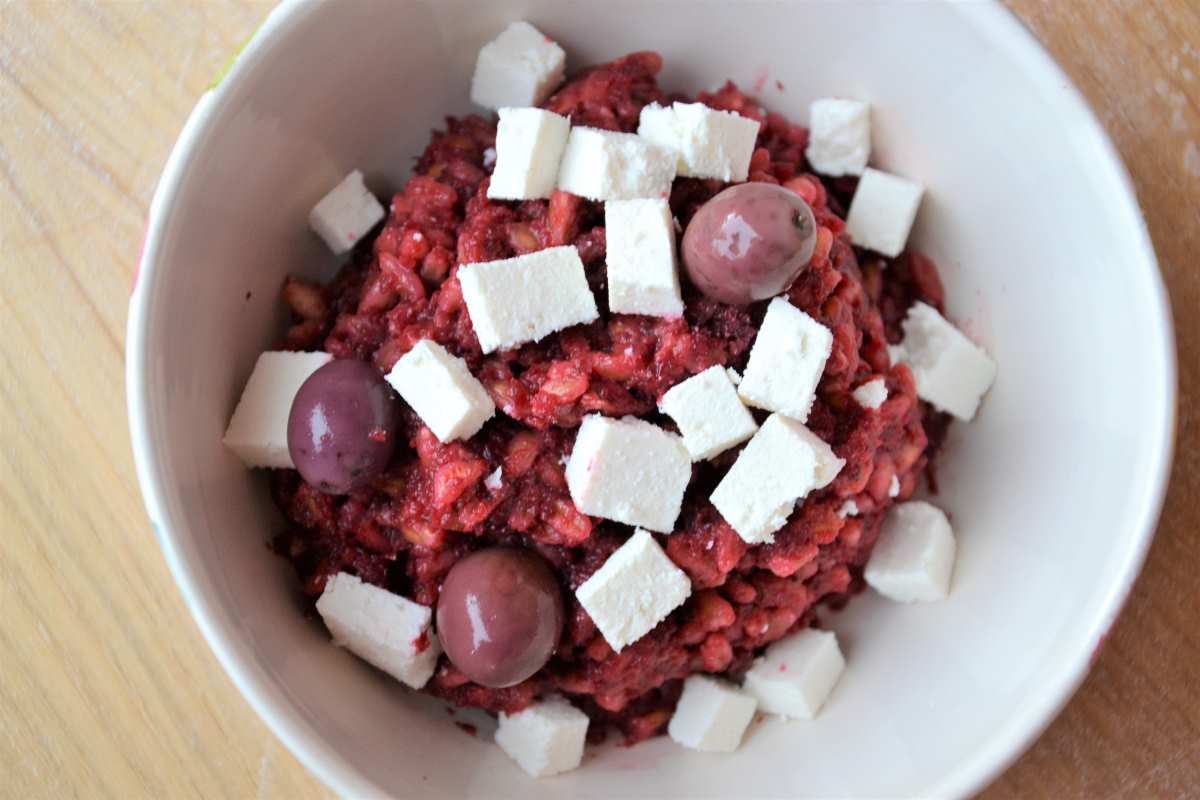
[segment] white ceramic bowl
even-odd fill
[[[1130,182],[1109,141],[1068,80],[1013,17],[993,3],[605,2],[433,0],[370,4],[287,2],[271,15],[219,85],[200,101],[171,155],[153,201],[139,284],[131,301],[127,357],[129,410],[139,477],[165,555],[204,635],[243,694],[287,745],[321,778],[344,795],[656,797],[963,795],[981,787],[1029,744],[1076,688],[1129,590],[1152,536],[1170,462],[1175,388],[1172,330],[1163,286]],[[874,106],[875,161],[929,187],[914,238],[941,266],[951,310],[999,361],[999,378],[974,424],[957,426],[941,467],[942,503],[953,515],[961,549],[951,599],[938,604],[902,607],[866,593],[829,620],[844,644],[850,667],[817,721],[758,725],[735,756],[685,752],[663,737],[632,748],[599,747],[575,773],[533,783],[488,742],[465,736],[427,702],[333,647],[320,624],[302,617],[292,568],[262,545],[279,526],[263,478],[248,473],[218,441],[254,359],[281,330],[284,313],[276,294],[286,273],[328,277],[335,264],[304,221],[313,202],[351,168],[361,167],[379,194],[398,188],[442,116],[465,111],[474,53],[508,21],[524,16],[562,43],[574,68],[641,48],[664,54],[663,86],[696,91],[729,77],[759,92],[765,104],[803,122],[810,99],[830,94],[869,99]]]

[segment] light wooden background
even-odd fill
[[[155,180],[191,105],[270,7],[253,2],[80,2],[0,0],[0,795],[15,798],[111,797],[306,798],[329,794],[281,746],[241,699],[204,644],[167,572],[143,512],[127,439],[123,385],[123,342],[128,293]],[[989,798],[1195,797],[1200,790],[1200,300],[1200,5],[1197,0],[1011,0],[1011,5],[1072,75],[1109,129],[1134,176],[1170,290],[1178,329],[1182,388],[1177,463],[1165,515],[1145,572],[1086,685],[1033,749],[986,793]]]

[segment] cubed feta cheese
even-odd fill
[[[674,420],[683,438],[683,442],[693,461],[706,460],[750,438],[758,427],[749,411],[741,401],[727,371],[718,365],[709,368],[672,387],[660,398],[659,409]]]
[[[570,129],[569,121],[563,116],[537,108],[500,108],[496,139],[496,161],[487,192],[489,198],[514,200],[548,198],[554,190],[559,166]]]
[[[924,189],[919,183],[868,167],[863,171],[848,212],[846,231],[856,245],[892,257],[899,255],[904,249],[918,209]]]
[[[582,262],[574,246],[559,246],[499,261],[463,265],[458,272],[463,296],[474,329],[484,354],[538,340],[551,333],[574,325],[594,321],[598,316],[598,310],[587,282]]]
[[[889,483],[888,494],[889,498],[894,498],[898,496],[901,489],[901,485],[899,477],[893,473]]]
[[[680,510],[684,492],[691,476],[690,457],[680,438],[648,422],[631,417],[618,420],[590,414],[581,424],[565,470],[565,477],[575,505],[583,513],[663,533],[670,533]]]
[[[495,737],[496,744],[525,771],[533,777],[545,777],[575,769],[581,763],[589,720],[586,714],[557,695],[536,702],[516,714],[499,713],[499,724]]]
[[[744,684],[745,691],[757,699],[760,710],[786,717],[808,719],[814,718],[832,690],[844,669],[845,663],[834,633],[808,628],[771,645],[746,674]]]
[[[681,316],[683,311],[677,267],[676,238],[672,215],[666,199],[611,200],[605,203],[605,230],[609,307],[612,312],[658,316]]]
[[[677,743],[696,750],[711,752],[731,752],[737,749],[756,709],[757,701],[731,684],[701,675],[692,675],[685,680],[682,693],[668,725],[668,734]]]
[[[452,355],[439,344],[424,338],[396,362],[386,379],[437,437],[442,442],[471,438],[495,412],[493,401],[483,386],[471,373],[465,361]]]
[[[334,254],[342,254],[348,251],[385,216],[384,209],[375,197],[365,186],[362,173],[356,169],[350,173],[315,205],[309,215],[309,224]]]
[[[519,21],[510,24],[506,30],[479,51],[471,88],[471,100],[481,106],[495,110],[504,107],[520,107],[539,106],[563,81],[566,57],[562,48],[527,22]]]
[[[785,414],[801,422],[806,420],[827,360],[832,351],[833,335],[827,328],[783,298],[775,298],[771,302],[755,340],[738,392],[742,399],[749,405]]]
[[[885,517],[878,540],[864,571],[865,582],[881,594],[899,602],[925,602],[943,599],[948,595],[955,557],[956,545],[949,521],[940,509],[924,501],[911,501],[895,505]]]
[[[887,399],[888,393],[884,377],[878,377],[865,382],[852,391],[852,398],[865,409],[878,410]]]
[[[502,467],[498,467],[484,479],[484,487],[490,492],[495,493],[503,486],[503,474]]]
[[[675,174],[675,158],[671,152],[637,135],[585,127],[573,127],[560,165],[557,184],[559,189],[592,200],[612,200],[668,197]]]
[[[810,106],[810,137],[805,156],[815,171],[828,176],[861,175],[866,167],[871,149],[870,104],[856,100],[837,98],[824,98],[814,101]]]
[[[672,611],[684,603],[692,591],[688,576],[674,564],[648,532],[640,528],[607,559],[603,565],[576,590],[576,597],[611,647],[618,652],[650,631]]]
[[[759,122],[733,112],[713,109],[701,103],[676,103],[666,108],[654,102],[642,108],[637,134],[677,154],[677,173],[682,176],[717,179],[727,182],[741,182],[747,180],[750,163],[760,126]]]
[[[287,427],[292,403],[299,388],[316,370],[334,360],[332,355],[322,352],[291,352],[273,351],[260,354],[222,440],[248,467],[295,468],[287,445]]]
[[[859,515],[860,511],[859,507],[854,499],[848,499],[841,505],[837,511],[838,516],[843,518],[857,516]]]
[[[906,362],[914,374],[918,396],[940,409],[962,420],[971,420],[977,411],[979,403],[994,381],[997,367],[985,351],[970,340],[929,305],[918,301],[909,310],[902,324],[904,337],[900,345],[890,350],[893,360]]]
[[[830,446],[798,422],[780,414],[772,414],[743,450],[709,498],[723,517],[746,542],[753,544],[772,542],[774,532],[784,525],[798,501],[814,490],[827,487],[844,465],[845,461],[835,455]]]
[[[316,607],[337,644],[414,689],[422,688],[434,671],[441,649],[438,641],[431,628],[432,613],[431,609],[374,585],[368,584],[347,573],[338,573],[328,580]]]

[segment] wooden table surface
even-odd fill
[[[151,193],[173,141],[195,100],[271,6],[245,2],[72,2],[5,0],[0,3],[0,541],[0,795],[15,798],[110,797],[303,798],[329,795],[252,713],[209,652],[175,588],[143,512],[128,441],[123,388],[123,347],[127,300]],[[1108,128],[1133,175],[1170,291],[1178,332],[1181,389],[1176,465],[1163,519],[1146,568],[1092,673],[1068,707],[1030,751],[984,794],[989,798],[1197,797],[1200,792],[1200,93],[1200,4],[1193,0],[1011,0],[1011,5],[1076,81]]]

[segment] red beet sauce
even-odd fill
[[[455,561],[482,547],[505,545],[535,549],[552,565],[563,590],[567,621],[555,656],[537,674],[515,686],[496,690],[471,683],[444,658],[425,690],[463,706],[514,712],[546,692],[564,692],[591,716],[593,739],[615,725],[630,743],[663,732],[683,679],[693,672],[740,673],[763,646],[813,622],[818,602],[838,606],[862,585],[861,570],[875,541],[893,476],[899,476],[902,500],[912,493],[929,457],[927,426],[939,436],[945,421],[926,415],[907,367],[890,365],[885,344],[898,338],[898,321],[914,298],[942,307],[942,289],[932,262],[917,254],[859,265],[839,215],[853,185],[842,179],[827,186],[805,169],[806,130],[762,109],[731,84],[695,99],[763,122],[749,180],[784,184],[804,197],[814,209],[818,232],[814,258],[788,293],[789,300],[832,330],[835,342],[808,423],[847,463],[832,485],[806,498],[770,545],[750,547],[726,524],[707,499],[737,451],[696,465],[674,533],[657,539],[694,584],[691,598],[642,639],[615,654],[572,594],[630,534],[629,528],[578,513],[567,491],[563,465],[584,414],[635,414],[671,428],[655,407],[665,389],[717,363],[743,369],[766,303],[740,309],[709,301],[685,283],[682,320],[610,314],[606,307],[603,206],[558,191],[548,201],[500,202],[488,200],[484,151],[494,145],[494,125],[477,117],[447,120],[446,131],[436,131],[404,189],[394,197],[384,226],[327,288],[288,280],[283,296],[296,315],[284,345],[372,361],[383,372],[422,338],[431,338],[465,359],[502,411],[469,441],[441,444],[405,405],[400,428],[405,440],[383,477],[345,497],[328,496],[303,483],[295,471],[276,471],[273,496],[291,524],[276,540],[277,550],[293,562],[307,596],[318,597],[328,576],[342,570],[433,607],[443,578]],[[577,246],[602,314],[599,321],[555,334],[538,343],[484,357],[472,329],[456,275],[457,265],[499,259],[567,243]],[[672,100],[657,87],[658,54],[636,53],[576,76],[545,104],[579,124],[634,131],[642,105]],[[670,204],[683,225],[724,183],[684,178],[675,182]],[[890,396],[878,413],[864,411],[849,397],[851,388],[877,374],[885,376]],[[843,519],[836,510],[853,497],[862,515]],[[483,480],[501,466],[502,485],[491,492]]]

